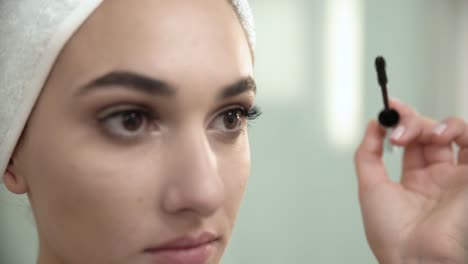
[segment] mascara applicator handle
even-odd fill
[[[386,72],[386,64],[385,60],[382,56],[378,56],[375,61],[375,66],[377,74],[378,83],[381,88],[383,97],[384,109],[380,113],[378,117],[379,123],[383,126],[389,128],[396,126],[400,120],[400,116],[398,112],[389,106],[389,102],[387,89],[388,79]]]

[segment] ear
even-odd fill
[[[28,189],[28,187],[25,178],[18,172],[18,168],[14,165],[16,165],[14,159],[12,158],[4,174],[3,178],[3,182],[8,190],[13,193],[18,194],[22,194],[27,193]]]

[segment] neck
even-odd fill
[[[64,264],[64,263],[59,257],[55,255],[49,246],[49,245],[45,239],[44,240],[40,234],[39,235],[39,251],[38,255],[37,264]]]

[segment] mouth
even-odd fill
[[[214,252],[216,244],[220,238],[208,232],[197,235],[189,235],[178,238],[163,244],[148,248],[144,250],[145,254],[149,255],[152,260],[159,264],[202,264],[206,262]]]

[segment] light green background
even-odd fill
[[[365,239],[357,197],[356,179],[352,160],[354,148],[358,143],[357,136],[350,147],[339,147],[331,143],[327,132],[325,62],[328,47],[325,42],[327,0],[251,0],[257,22],[258,42],[256,53],[256,79],[258,83],[258,103],[264,111],[264,116],[251,127],[251,140],[253,167],[249,184],[233,237],[222,264],[342,263],[376,263]],[[373,60],[376,55],[385,55],[389,65],[390,93],[413,106],[421,112],[439,118],[458,113],[457,92],[459,88],[459,54],[460,18],[468,16],[467,4],[462,0],[368,0],[362,2],[363,38],[363,88],[362,93],[363,111],[358,126],[362,132],[367,119],[374,118],[381,108],[381,98],[373,68]],[[29,209],[24,202],[0,191],[0,264],[20,264],[35,263],[37,241]],[[385,157],[393,178],[397,180],[399,169],[399,153]]]

